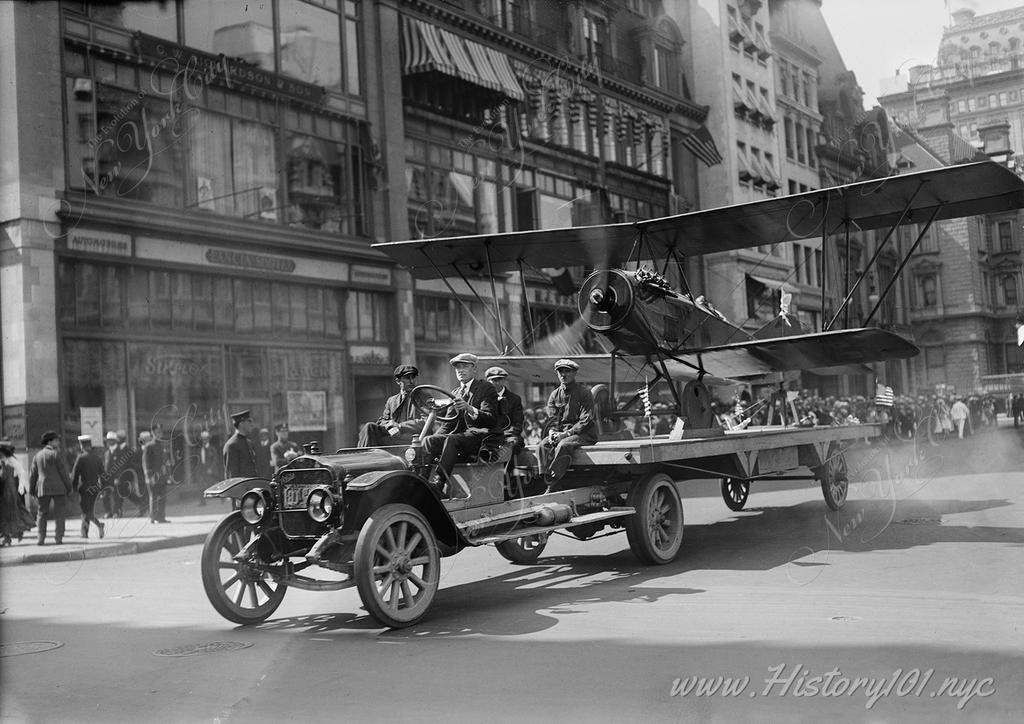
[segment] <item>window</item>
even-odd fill
[[[155,3],[148,0],[128,0],[123,2],[102,4],[102,3],[91,4],[89,11],[94,20],[130,30],[141,32],[177,42],[178,36],[176,3],[171,2]]]
[[[601,64],[604,54],[606,24],[604,19],[586,11],[582,20],[585,57],[589,62]]]
[[[944,349],[940,346],[928,346],[923,348],[924,354],[927,379],[929,383],[939,383],[945,381],[945,366]]]
[[[807,156],[809,165],[813,168],[816,167],[816,155],[814,150],[815,146],[815,136],[813,128],[805,128],[807,143]]]
[[[1012,224],[1010,221],[1002,221],[997,223],[997,227],[998,247],[1000,251],[1011,251],[1014,247],[1013,243]]]
[[[1004,274],[1002,280],[1003,293],[1005,305],[1009,307],[1013,307],[1017,306],[1019,302],[1017,278],[1015,274]]]
[[[426,159],[426,163],[409,160],[405,169],[408,199],[409,232],[413,238],[428,238],[494,232],[498,231],[498,187],[495,163],[472,154],[419,140],[412,140],[407,145],[407,159]]]
[[[381,344],[390,344],[394,327],[394,295],[387,293],[350,290],[345,307],[346,313],[346,339],[350,342],[373,342]]]
[[[794,124],[791,118],[786,117],[784,120],[785,146],[786,157],[791,160],[795,160],[795,143]]]
[[[921,290],[922,306],[926,308],[935,308],[937,305],[937,278],[933,275],[926,275],[921,278],[920,283]]]

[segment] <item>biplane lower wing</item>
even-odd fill
[[[913,357],[919,353],[918,347],[900,335],[878,328],[863,328],[842,330],[747,341],[695,350],[684,351],[682,356],[699,355],[706,369],[717,371],[735,359],[734,364],[744,364],[743,360],[752,356],[773,370],[807,370],[824,369]]]
[[[504,355],[486,356],[480,355],[477,369],[484,369],[488,366],[498,365],[506,369],[514,381],[541,384],[550,384],[558,381],[553,366],[560,356],[522,356]],[[598,354],[568,355],[580,366],[576,377],[582,384],[608,383],[611,376],[612,353]],[[615,359],[616,366],[615,371],[617,384],[629,385],[634,384],[640,385],[656,376],[656,369],[640,356],[626,355],[617,355]],[[678,361],[666,359],[666,366],[674,380],[696,379],[698,375],[696,370]],[[765,375],[774,371],[766,364],[746,356],[753,361],[744,369],[743,376]],[[709,374],[704,377],[704,383],[714,386],[734,384],[740,380]],[[741,367],[733,365],[733,369],[739,371]]]

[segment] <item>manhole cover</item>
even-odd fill
[[[897,524],[914,525],[927,525],[940,524],[941,520],[937,518],[909,518],[897,521]]]
[[[154,651],[154,655],[170,657],[182,657],[193,656],[232,651],[248,648],[254,645],[250,642],[232,642],[213,642],[197,644],[192,644]]]
[[[7,657],[25,654],[39,653],[62,647],[65,643],[53,641],[29,641],[25,642],[15,642],[0,644],[0,657]]]

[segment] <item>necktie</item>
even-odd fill
[[[468,400],[470,396],[470,387],[469,383],[464,383],[460,391],[460,397],[464,400]]]

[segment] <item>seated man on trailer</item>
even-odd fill
[[[476,378],[477,357],[469,353],[462,353],[451,358],[450,364],[454,367],[459,384],[451,393],[454,399],[453,406],[458,413],[451,418],[442,422],[438,432],[423,439],[423,446],[430,457],[438,456],[438,465],[430,483],[444,498],[451,471],[457,462],[470,460],[478,454],[483,440],[494,432],[499,418],[499,406],[496,389],[489,381]]]
[[[569,359],[560,359],[554,365],[560,384],[550,395],[547,406],[549,417],[553,423],[548,435],[538,444],[537,451],[541,471],[549,488],[564,476],[570,465],[573,452],[582,445],[594,444],[597,440],[597,425],[594,415],[594,401],[590,390],[576,382],[576,375],[579,368],[577,363]]]

